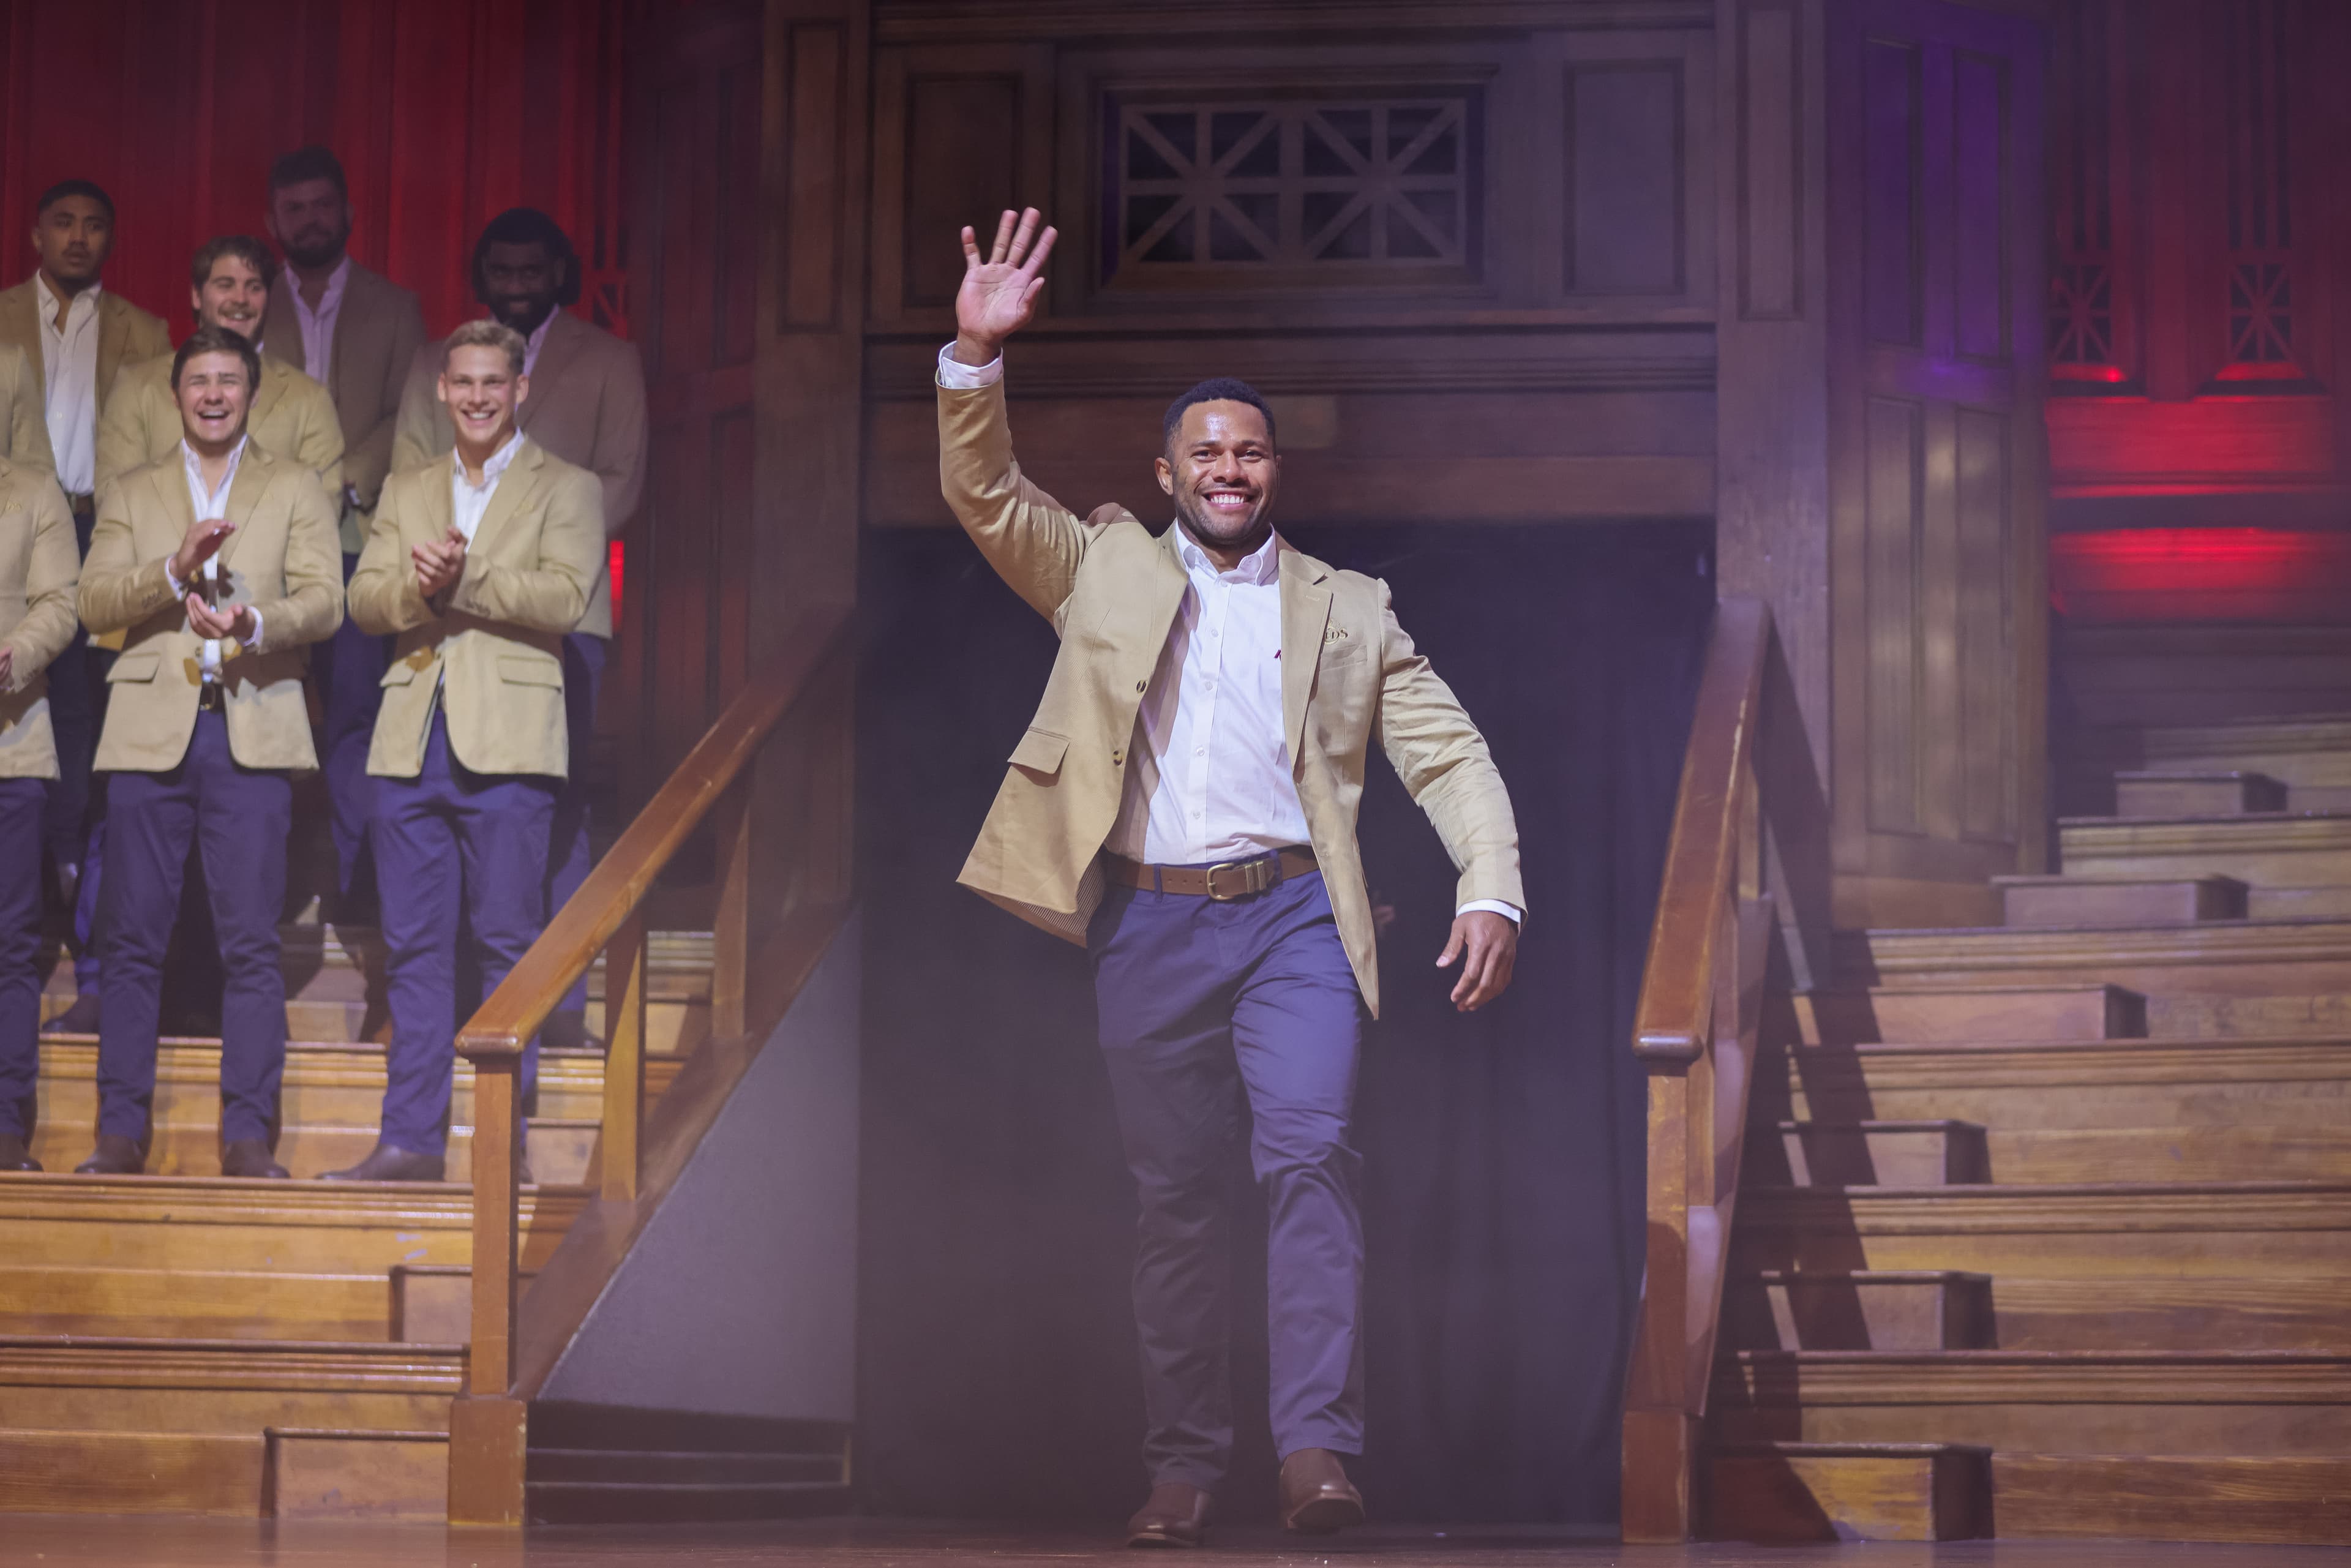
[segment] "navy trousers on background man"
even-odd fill
[[[351,897],[367,845],[374,784],[365,768],[381,698],[381,679],[389,664],[392,638],[363,632],[348,615],[329,639],[312,645],[312,661],[321,690],[326,722],[322,761],[337,865],[338,891],[346,900]],[[347,586],[360,558],[348,552],[342,556],[342,576]]]
[[[220,1134],[224,1143],[273,1137],[287,1044],[286,997],[277,925],[284,898],[293,790],[286,772],[244,768],[232,758],[225,717],[217,711],[201,711],[181,764],[167,772],[114,771],[107,779],[106,870],[98,918],[104,985],[99,1052],[99,1132],[146,1144],[151,1131],[162,977],[192,841],[199,851],[223,974]]]
[[[1347,1140],[1363,1030],[1361,999],[1319,871],[1231,902],[1113,886],[1089,930],[1102,1046],[1141,1214],[1133,1291],[1141,1343],[1150,1479],[1214,1489],[1225,1471],[1233,1443],[1225,1166],[1246,1102],[1253,1122],[1251,1165],[1269,1206],[1268,1276],[1271,1429],[1280,1455],[1311,1447],[1359,1454],[1363,1424],[1361,1304],[1364,1251],[1358,1197],[1359,1156]]]
[[[543,930],[549,835],[559,779],[541,776],[478,774],[464,768],[450,752],[444,715],[435,708],[420,775],[416,779],[375,778],[373,841],[392,1029],[381,1138],[413,1154],[445,1155],[457,1025],[457,945],[461,911],[475,942],[483,997],[493,992]],[[535,1086],[539,1040],[534,1036],[524,1051],[519,1096],[526,1104]]]
[[[29,1138],[34,1119],[41,982],[37,968],[42,925],[41,857],[48,780],[26,778],[0,779],[0,1134]]]

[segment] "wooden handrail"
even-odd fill
[[[1622,1521],[1627,1542],[1687,1542],[1692,1533],[1698,1452],[1719,1317],[1762,994],[1775,924],[1772,900],[1762,892],[1764,811],[1756,763],[1773,634],[1768,608],[1754,599],[1726,599],[1719,605],[1693,716],[1636,1017],[1633,1049],[1648,1071],[1646,1249],[1643,1292],[1628,1375],[1623,1437]]]
[[[607,1052],[598,1204],[582,1232],[620,1246],[604,1248],[599,1286],[641,1227],[642,1215],[602,1215],[604,1207],[635,1210],[644,1173],[643,1069],[646,933],[642,904],[663,872],[707,815],[718,814],[719,841],[713,989],[714,1044],[726,1043],[747,1029],[746,990],[753,942],[750,767],[848,643],[849,610],[828,605],[805,612],[785,635],[774,658],[747,682],[457,1036],[457,1050],[475,1065],[474,1199],[470,1343],[465,1393],[452,1409],[449,1499],[452,1522],[520,1523],[528,1388],[517,1375],[519,1083],[523,1048],[571,987],[604,955]],[[786,924],[789,951],[807,955],[814,925],[831,925],[831,907]],[[531,1359],[533,1384],[552,1364],[543,1348]],[[824,739],[845,752],[846,732]],[[710,1081],[732,1084],[722,1067]]]

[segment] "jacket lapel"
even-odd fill
[[[1320,585],[1326,574],[1319,565],[1283,541],[1277,544],[1281,619],[1283,734],[1295,769],[1301,756],[1305,711],[1322,645],[1332,593]]]
[[[248,437],[224,508],[228,520],[236,526],[218,552],[222,568],[226,569],[246,534],[249,521],[271,478],[271,457]],[[186,486],[183,479],[180,486],[183,501],[186,501]]]
[[[33,387],[37,393],[46,397],[46,364],[37,320],[39,291],[37,282],[28,278],[26,283],[0,296],[0,340],[14,343],[26,354],[30,365]]]
[[[526,440],[499,482],[477,528],[468,553],[485,550],[501,528],[536,489],[541,479],[545,455],[536,443]],[[454,452],[450,461],[458,461]]]
[[[562,383],[582,346],[579,321],[559,307],[548,327],[536,364],[529,378],[536,387],[544,387],[549,392]],[[534,415],[544,411],[552,400],[547,395],[527,397],[517,412],[518,428],[530,429]]]
[[[141,559],[152,559],[150,552],[159,549],[165,556],[174,552],[196,519],[176,447],[170,461],[150,466],[145,473],[161,503],[160,516],[169,534],[168,538],[150,539],[139,550]]]
[[[263,320],[263,352],[265,360],[274,359],[317,376],[305,361],[305,345],[293,303],[293,289],[298,286],[289,269],[281,274],[277,287],[272,289]]]
[[[453,473],[459,460],[454,449],[442,456],[435,466],[427,471],[435,476],[429,486],[425,506],[426,538],[434,541],[444,540],[454,527],[454,505],[452,496]]]
[[[102,291],[98,299],[99,336],[96,361],[96,392],[100,407],[111,388],[124,352],[123,302],[111,293]]]
[[[262,371],[248,412],[247,429],[249,433],[258,428],[285,395],[290,382],[290,372],[287,365],[273,356],[262,357]]]

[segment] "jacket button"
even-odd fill
[[[1123,751],[1113,750],[1113,758],[1114,765],[1123,765]]]
[[[1138,694],[1145,692],[1147,685],[1147,681],[1138,681],[1135,685],[1135,689]]]

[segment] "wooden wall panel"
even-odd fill
[[[1684,204],[1689,186],[1684,120],[1687,84],[1679,63],[1608,63],[1569,66],[1564,91],[1569,175],[1566,193],[1566,290],[1572,294],[1681,295],[1688,288],[1687,224]]]
[[[1865,411],[1867,465],[1863,546],[1862,643],[1867,700],[1865,725],[1855,734],[1866,778],[1867,821],[1876,831],[1911,832],[1921,826],[1919,748],[1930,719],[1921,711],[1922,671],[1926,441],[1922,408],[1914,401],[1872,396]]]

